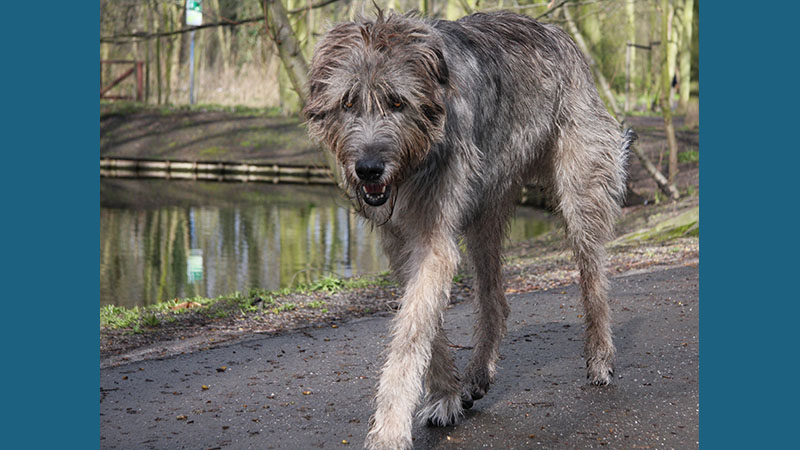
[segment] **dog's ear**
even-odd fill
[[[305,120],[310,122],[322,120],[325,116],[324,107],[320,97],[323,89],[323,83],[318,80],[309,79],[307,89],[308,95],[306,103],[301,112]]]
[[[435,47],[434,52],[437,58],[437,69],[435,73],[437,81],[442,85],[447,85],[449,81],[449,70],[445,59],[443,53],[439,47]]]

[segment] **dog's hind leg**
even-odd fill
[[[406,449],[412,446],[411,434],[414,411],[422,394],[424,377],[434,351],[434,341],[441,326],[443,313],[448,300],[452,279],[459,260],[458,248],[450,233],[427,230],[415,237],[402,270],[407,271],[405,287],[400,309],[392,324],[392,340],[389,346],[387,359],[382,370],[375,399],[376,411],[372,418],[366,444],[369,449]],[[436,344],[438,349],[443,345],[441,340]]]
[[[470,408],[475,400],[482,398],[488,391],[495,375],[500,343],[506,332],[506,319],[510,310],[506,301],[502,284],[502,267],[501,248],[510,208],[499,208],[484,216],[473,224],[466,234],[466,242],[476,275],[474,292],[477,312],[477,320],[474,331],[474,349],[470,360],[465,370],[462,399],[464,408]]]
[[[584,350],[587,361],[587,376],[593,384],[600,385],[609,384],[613,372],[612,365],[615,349],[613,345],[607,291],[606,257],[604,245],[612,236],[615,222],[620,210],[620,203],[624,190],[623,154],[609,138],[604,142],[588,142],[569,135],[561,138],[554,163],[554,179],[559,209],[566,222],[567,237],[579,269],[582,300],[586,327]]]

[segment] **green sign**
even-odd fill
[[[201,0],[187,0],[186,5],[186,24],[190,26],[197,26],[202,25],[202,15]]]

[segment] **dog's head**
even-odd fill
[[[331,29],[318,43],[312,60],[308,85],[309,98],[303,112],[307,122],[310,135],[325,144],[335,155],[342,170],[343,178],[354,195],[371,207],[381,207],[395,193],[406,177],[415,170],[428,154],[433,143],[441,140],[444,134],[445,114],[444,98],[449,85],[449,72],[443,56],[441,39],[427,23],[408,15],[391,15],[385,18],[379,11],[377,20],[340,24]]]

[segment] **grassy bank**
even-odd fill
[[[215,161],[265,163],[273,164],[321,166],[326,163],[320,147],[310,141],[300,118],[296,116],[283,116],[276,108],[257,108],[242,106],[227,106],[208,104],[173,106],[149,106],[128,102],[104,102],[100,108],[100,156],[106,158],[139,159],[210,162]]]
[[[234,315],[261,314],[275,314],[302,309],[314,309],[323,314],[327,313],[326,302],[314,298],[312,294],[317,293],[334,294],[344,290],[372,288],[394,285],[388,278],[388,272],[374,277],[342,278],[329,276],[311,284],[274,291],[253,288],[246,294],[239,292],[211,298],[197,296],[189,298],[175,299],[146,306],[129,308],[112,305],[103,306],[100,311],[100,327],[109,330],[126,330],[132,333],[141,333],[164,324],[176,323],[182,316],[195,315],[207,319],[225,319]]]

